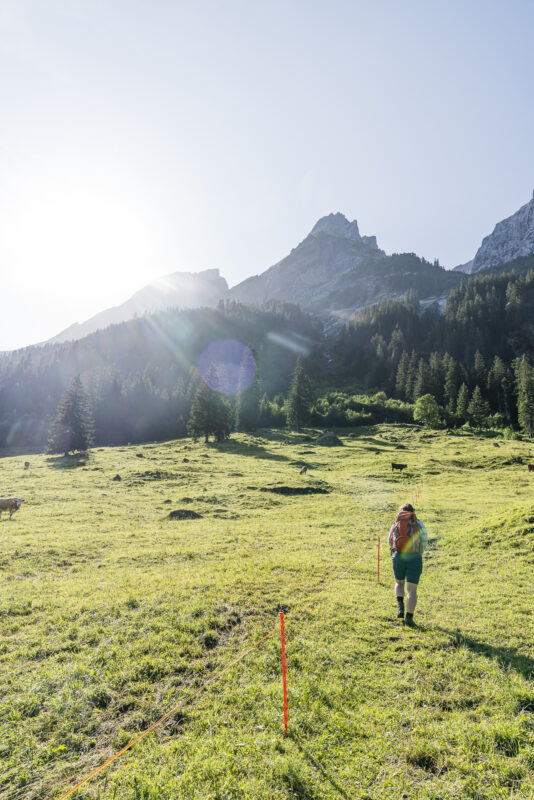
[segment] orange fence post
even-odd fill
[[[282,658],[283,693],[284,723],[284,732],[286,736],[288,733],[288,712],[287,689],[287,670],[286,666],[285,643],[284,613],[280,611],[281,646]]]

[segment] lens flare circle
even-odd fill
[[[201,352],[198,359],[198,371],[200,376],[211,389],[227,394],[233,395],[249,386],[253,380],[256,370],[256,364],[250,348],[235,339],[214,339]]]

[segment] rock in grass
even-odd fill
[[[121,474],[116,474],[113,478],[112,480],[115,481],[121,481],[122,479],[120,475]]]
[[[331,431],[325,431],[324,433],[317,437],[317,443],[322,445],[331,446],[342,446],[342,441],[338,438],[336,434]]]
[[[169,519],[177,519],[181,520],[188,519],[195,519],[202,518],[202,516],[196,512],[188,509],[177,509],[170,512],[168,516]]]

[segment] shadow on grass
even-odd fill
[[[327,780],[340,797],[351,800],[354,796],[347,793],[336,781],[319,760],[310,751],[296,733],[290,733],[290,738],[294,743],[303,757],[304,757],[323,778]]]
[[[489,659],[497,661],[501,665],[512,668],[526,679],[531,679],[534,675],[534,659],[528,656],[517,653],[516,648],[506,647],[500,647],[487,644],[464,634],[460,631],[452,631],[436,626],[435,629],[449,636],[454,644],[459,647],[464,646],[472,652],[482,655]]]
[[[208,445],[211,450],[215,450],[222,453],[231,453],[236,455],[247,456],[261,459],[277,461],[289,461],[289,456],[287,456],[271,452],[263,446],[258,444],[252,444],[228,440],[225,442],[213,442]]]
[[[89,458],[87,453],[80,452],[79,454],[66,456],[65,455],[59,456],[51,456],[46,459],[46,462],[48,466],[54,469],[65,470],[77,468],[81,466],[85,466]]]

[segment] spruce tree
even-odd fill
[[[405,395],[406,400],[410,402],[414,400],[414,393],[415,383],[417,376],[417,364],[418,362],[416,350],[413,350],[410,357],[406,374]]]
[[[236,418],[236,428],[240,431],[254,431],[258,427],[260,415],[261,387],[261,382],[252,351],[248,349],[244,356],[243,363],[240,370],[239,381],[240,387],[245,386],[239,390]],[[250,382],[250,374],[254,375]]]
[[[525,355],[520,360],[515,361],[515,366],[517,386],[517,405],[519,425],[525,434],[532,438],[534,431],[534,368]]]
[[[450,356],[448,356],[448,362],[445,377],[444,395],[447,405],[449,411],[454,412],[457,404],[457,397],[458,391],[461,381],[461,373],[458,363]]]
[[[468,412],[469,398],[469,394],[467,386],[464,381],[460,387],[458,393],[456,410],[456,414],[463,420],[467,420]]]
[[[408,370],[409,360],[406,350],[404,350],[401,355],[396,374],[395,391],[396,397],[406,401],[406,387]]]
[[[66,456],[73,451],[84,451],[92,446],[94,438],[94,427],[91,409],[80,376],[76,374],[69,388],[63,397],[58,407],[56,416],[51,426],[47,448],[47,452],[53,454],[62,452]]]
[[[213,389],[202,380],[192,402],[190,415],[187,427],[189,434],[195,439],[203,435],[207,444],[210,435],[214,435],[217,441],[222,441],[229,437],[232,421],[232,410],[219,392]],[[211,386],[217,386],[218,382],[215,367],[211,365],[206,376]]]
[[[476,385],[473,394],[468,406],[468,416],[477,428],[483,428],[487,423],[487,418],[489,414],[489,405],[483,397],[479,386]]]
[[[290,429],[299,430],[309,419],[311,411],[312,401],[312,395],[310,382],[308,378],[305,374],[299,357],[297,360],[296,366],[292,376],[289,393],[286,405],[286,419],[287,425]]]
[[[416,400],[424,395],[429,394],[432,387],[432,384],[430,368],[425,360],[421,358],[418,364],[418,369],[413,392],[414,400]]]
[[[478,349],[474,357],[473,374],[474,380],[474,384],[482,387],[486,387],[487,378],[485,362],[484,358]]]

